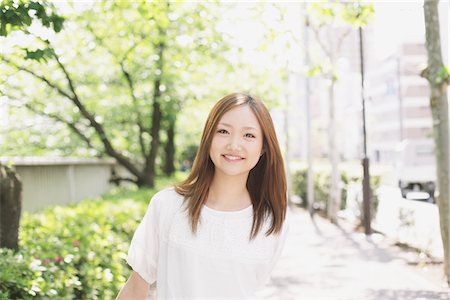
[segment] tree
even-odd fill
[[[19,227],[22,205],[22,184],[17,174],[12,169],[7,166],[0,164],[0,248],[3,247],[17,251],[19,247],[18,245]]]
[[[16,251],[19,249],[18,239],[19,237],[19,228],[22,206],[22,183],[16,172],[9,167],[0,164],[0,247],[10,248]],[[5,37],[12,32],[16,30],[27,31],[27,28],[32,24],[33,19],[38,21],[45,27],[52,27],[55,32],[59,32],[62,28],[64,20],[62,17],[55,13],[53,5],[44,1],[40,2],[36,1],[24,1],[2,0],[0,8],[0,35]],[[38,49],[33,53],[29,55],[43,55],[45,51]]]
[[[438,0],[425,0],[424,5],[424,9],[426,36],[426,46],[428,57],[428,65],[421,75],[427,79],[430,87],[430,105],[432,113],[437,171],[437,183],[438,191],[437,202],[439,209],[441,234],[444,248],[444,271],[447,278],[447,282],[450,287],[450,185],[450,178],[449,169],[450,165],[449,138],[449,117],[447,92],[450,81],[450,73],[448,68],[444,66],[441,51],[441,44],[439,27]]]
[[[21,55],[23,47],[0,57],[9,72],[1,83],[0,92],[35,113],[65,124],[73,134],[98,156],[110,156],[128,171],[129,176],[117,176],[116,181],[130,181],[140,186],[153,186],[161,141],[161,131],[166,130],[167,160],[173,161],[174,128],[183,100],[191,97],[194,92],[182,87],[182,82],[187,81],[193,85],[206,75],[197,66],[220,57],[216,54],[222,48],[221,39],[214,29],[214,16],[208,6],[202,4],[158,2],[116,2],[104,1],[86,6],[78,13],[68,16],[66,29],[60,34],[47,37],[32,32],[33,42],[27,45],[25,60]],[[31,93],[20,83],[25,81],[33,83],[37,88]],[[166,171],[174,168],[167,163]],[[27,29],[20,28],[22,32],[29,33]]]
[[[0,36],[6,36],[13,31],[18,30],[25,30],[32,24],[33,20],[39,21],[44,27],[51,28],[56,32],[61,31],[64,22],[64,18],[56,13],[54,5],[46,1],[38,1],[32,0],[28,1],[20,0],[1,0],[0,21]]]
[[[323,54],[322,61],[311,68],[310,75],[321,74],[328,82],[328,116],[329,120],[328,127],[328,139],[329,149],[328,153],[331,166],[331,177],[330,196],[327,207],[327,215],[333,223],[337,223],[337,213],[339,209],[341,201],[339,159],[339,148],[336,142],[337,128],[338,128],[335,113],[335,90],[336,84],[339,78],[338,73],[337,60],[340,55],[342,45],[348,35],[353,31],[353,27],[357,28],[365,25],[373,14],[373,6],[351,3],[346,3],[332,2],[330,3],[314,3],[309,7],[310,16],[308,25],[314,33],[316,41]]]

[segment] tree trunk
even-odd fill
[[[156,159],[158,152],[160,144],[160,135],[159,135],[161,126],[162,114],[160,105],[161,91],[160,89],[161,85],[164,62],[163,64],[165,45],[163,41],[157,45],[159,59],[158,62],[158,68],[160,71],[160,75],[155,79],[153,89],[153,107],[151,129],[151,139],[150,150],[146,160],[143,174],[138,179],[138,186],[148,186],[153,187],[156,173]],[[160,28],[160,34],[162,34],[162,30]]]
[[[424,9],[426,33],[426,45],[428,56],[428,68],[421,74],[428,80],[430,88],[430,103],[433,120],[433,129],[435,144],[435,149],[437,172],[437,183],[438,191],[437,201],[439,209],[441,234],[444,248],[444,271],[447,278],[447,282],[450,287],[450,233],[449,229],[450,223],[450,211],[449,207],[450,201],[450,188],[449,169],[450,165],[449,158],[449,124],[447,91],[449,79],[449,75],[443,72],[444,68],[441,51],[439,26],[438,5],[439,0],[425,0],[424,5]]]
[[[174,173],[175,169],[174,165],[175,153],[175,147],[174,143],[175,133],[175,127],[176,119],[174,118],[170,118],[169,122],[169,126],[167,129],[167,141],[165,145],[165,158],[164,171],[165,175],[170,176]]]
[[[334,95],[335,81],[332,77],[330,84],[329,91],[329,156],[331,164],[331,177],[330,194],[329,201],[327,209],[327,215],[331,222],[337,224],[337,213],[340,206],[340,188],[339,184],[340,180],[339,169],[339,152],[336,141],[336,133],[337,133],[335,113],[335,102]]]
[[[311,99],[310,78],[311,77],[307,76],[304,78],[305,82],[304,90],[306,118],[306,134],[305,138],[307,146],[307,206],[310,216],[313,216],[314,212],[314,189],[313,166],[312,143]],[[307,10],[307,5],[304,1],[302,8],[304,15],[305,20],[303,30],[303,41],[305,50],[304,53],[304,64],[307,66],[311,64],[309,52],[310,51],[309,46],[310,42],[309,35],[309,20]]]
[[[22,190],[22,184],[17,174],[8,167],[0,165],[0,246],[18,251],[18,236],[22,202],[21,194]]]

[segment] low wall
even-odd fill
[[[115,164],[114,160],[72,158],[0,158],[0,162],[5,164],[12,163],[16,171],[19,175],[23,184],[23,202],[22,210],[31,212],[44,208],[51,205],[64,205],[80,201],[86,198],[98,196],[108,191],[112,186],[109,181],[111,175],[111,171]]]
[[[372,228],[382,233],[393,240],[413,247],[431,255],[438,259],[443,259],[443,246],[440,233],[439,214],[437,205],[430,203],[402,198],[402,196],[399,188],[392,186],[385,185],[380,187],[376,192],[379,200],[377,212],[372,221]],[[347,210],[340,212],[341,216],[347,220],[355,224],[359,224],[362,204],[362,189],[360,185],[354,184],[350,186],[347,196]]]
[[[399,188],[389,187],[381,187],[378,192],[379,198],[379,203],[377,215],[373,225],[375,229],[398,241],[422,250],[437,258],[443,259],[443,246],[440,232],[439,213],[437,205],[421,201],[409,200],[402,198]]]

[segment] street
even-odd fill
[[[307,300],[311,299],[330,300],[407,300],[431,299],[450,300],[450,290],[445,286],[443,278],[442,265],[432,265],[425,267],[414,266],[408,264],[412,255],[418,255],[394,246],[392,241],[379,234],[374,234],[368,238],[362,233],[356,232],[344,226],[338,227],[316,215],[313,222],[308,213],[299,208],[292,208],[289,214],[290,222],[290,232],[281,258],[274,270],[270,283],[257,295],[264,299],[276,299],[285,300],[294,299]]]

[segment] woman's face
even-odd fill
[[[218,124],[213,137],[209,154],[215,166],[215,174],[231,176],[243,175],[248,176],[249,171],[257,164],[262,153],[263,143],[263,134],[259,123],[254,113],[248,105],[241,105],[231,109],[223,115]]]

